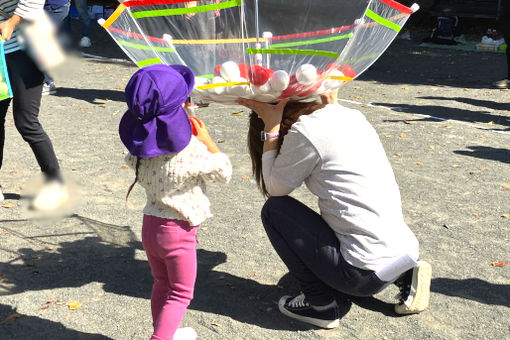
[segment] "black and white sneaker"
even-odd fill
[[[430,264],[424,261],[419,261],[416,266],[405,273],[399,282],[395,282],[400,289],[400,293],[399,296],[400,300],[398,304],[396,304],[394,309],[397,314],[410,314],[419,313],[425,310],[429,304],[430,295],[431,273],[432,272]]]
[[[323,328],[331,329],[339,326],[339,308],[335,301],[330,308],[322,309],[325,307],[312,307],[306,300],[305,295],[302,293],[296,296],[283,296],[278,303],[280,312],[289,317]]]

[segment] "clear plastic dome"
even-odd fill
[[[297,100],[307,100],[329,90],[336,89],[353,80],[374,63],[394,39],[413,11],[418,9],[417,4],[409,8],[393,0],[377,0],[363,1],[341,0],[206,0],[197,1],[176,0],[134,0],[123,2],[109,18],[100,22],[130,59],[140,67],[156,63],[188,65],[196,75],[196,84],[192,96],[202,100],[232,103],[239,97],[250,98],[268,102],[288,97]]]

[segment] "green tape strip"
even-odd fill
[[[248,54],[276,54],[299,55],[310,55],[321,56],[331,58],[338,58],[339,54],[335,52],[314,50],[302,49],[257,49],[249,48],[246,50]]]
[[[196,77],[198,78],[213,79],[214,78],[214,74],[208,74],[204,75],[198,76]]]
[[[151,65],[156,64],[162,63],[162,61],[158,58],[151,58],[153,59],[148,59],[137,62],[137,66],[142,67]]]
[[[365,13],[365,15],[380,24],[396,31],[397,32],[401,31],[401,27],[398,25],[380,16],[374,12],[368,9],[367,9]]]
[[[165,47],[159,47],[155,46],[153,47],[146,45],[133,43],[121,40],[116,40],[119,45],[131,48],[142,50],[153,50],[163,52],[175,52],[177,51],[173,48]]]
[[[201,6],[191,7],[177,8],[158,10],[143,11],[135,12],[131,13],[132,17],[136,19],[140,18],[153,17],[188,14],[191,13],[196,13],[205,12],[222,9],[241,6],[242,0],[230,0],[232,1],[227,1],[216,4],[205,5]]]
[[[376,59],[383,53],[377,52],[379,53],[374,53],[357,58],[350,59],[348,60],[342,61],[342,64],[347,64],[351,65],[359,62],[371,59]]]
[[[272,48],[291,47],[296,46],[306,45],[313,44],[317,44],[321,43],[334,41],[351,38],[354,35],[351,33],[344,35],[326,38],[312,40],[304,41],[292,42],[290,43],[272,44],[271,47]]]

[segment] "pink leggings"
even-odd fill
[[[187,221],[166,219],[144,214],[142,232],[142,243],[147,255],[154,281],[151,298],[151,306],[154,330],[151,340],[171,340],[181,321],[193,296],[197,268],[196,247],[197,226],[190,226]]]

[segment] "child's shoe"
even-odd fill
[[[69,194],[68,189],[66,185],[60,182],[55,180],[56,181],[51,181],[45,184],[41,190],[34,199],[31,206],[34,210],[46,212],[53,211],[65,204],[69,199]]]
[[[493,83],[493,86],[497,88],[505,89],[509,89],[510,87],[510,79],[503,79],[498,81],[497,81]]]
[[[419,313],[425,310],[429,304],[431,277],[431,268],[430,264],[424,261],[419,261],[416,267],[405,272],[400,282],[395,282],[400,289],[400,302],[395,305],[394,309],[397,314],[408,314]]]
[[[306,300],[305,295],[302,293],[296,296],[284,296],[280,299],[278,304],[280,312],[287,316],[319,327],[328,329],[337,327],[339,324],[339,315],[340,315],[338,306],[335,301],[325,309],[322,307],[315,307],[309,304]]]
[[[177,329],[174,335],[173,340],[193,340],[197,339],[197,334],[193,328],[189,327],[183,327],[185,328],[181,328]]]

